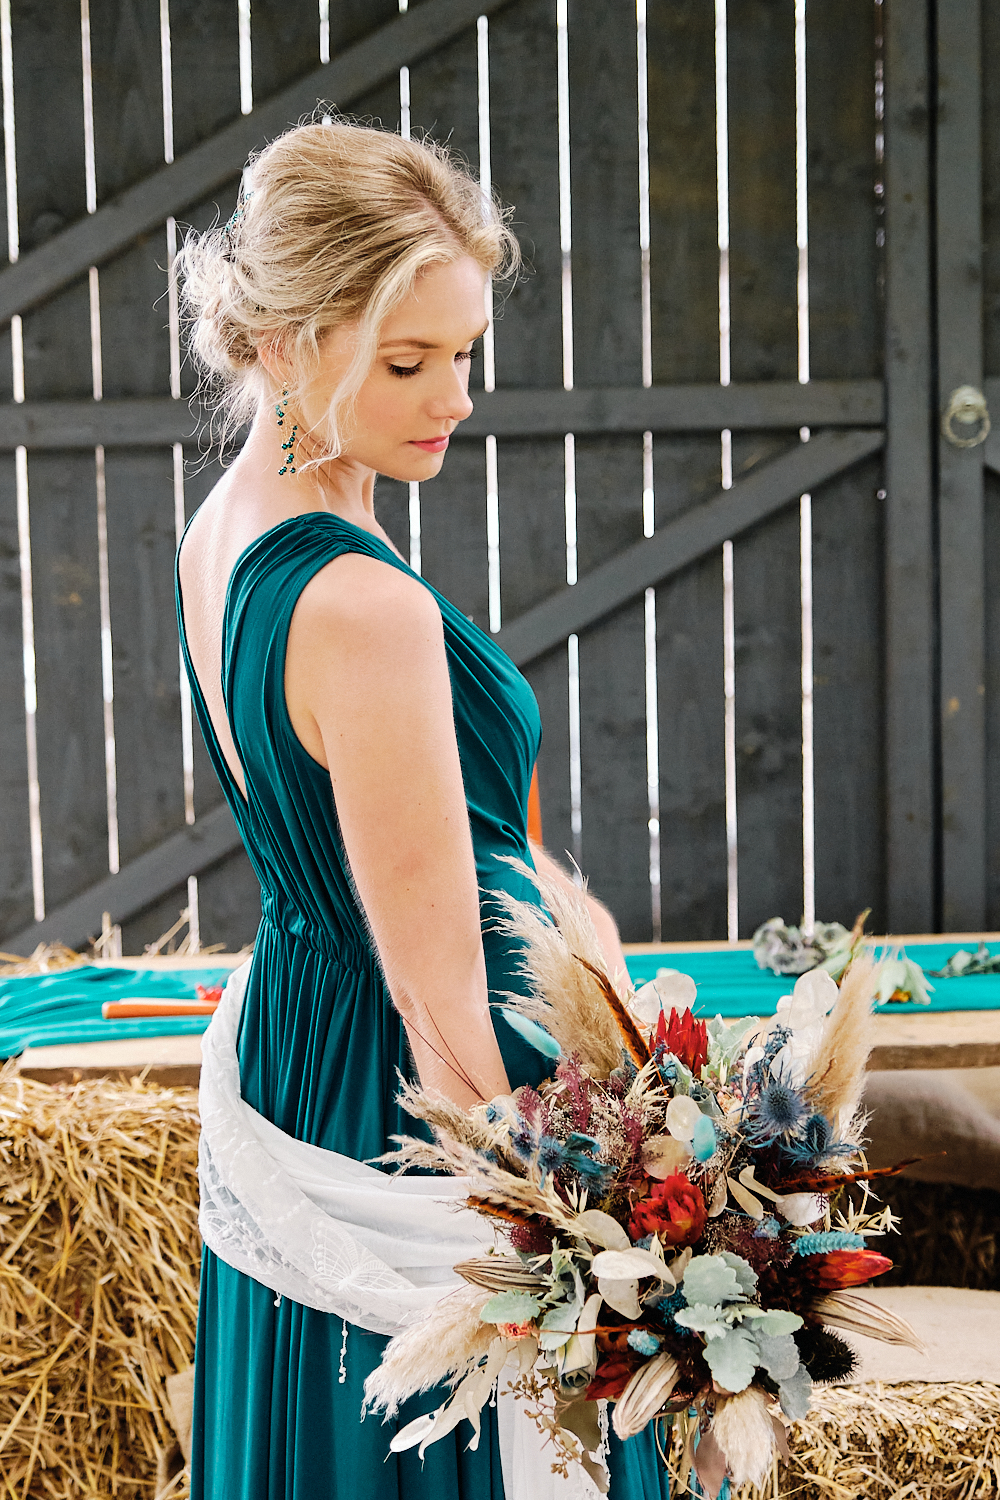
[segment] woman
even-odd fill
[[[373,504],[376,475],[425,483],[440,471],[450,435],[471,410],[468,368],[483,328],[486,280],[513,267],[517,245],[474,182],[437,149],[359,126],[326,122],[289,131],[254,160],[236,213],[225,230],[189,239],[182,261],[196,357],[224,386],[228,412],[253,416],[246,446],[190,523],[178,555],[178,612],[194,700],[209,750],[262,885],[262,916],[238,1034],[240,1095],[289,1136],[363,1162],[391,1149],[391,1136],[414,1128],[395,1102],[398,1069],[467,1107],[545,1076],[545,1062],[501,1021],[494,1031],[488,994],[518,987],[516,955],[489,922],[491,889],[537,901],[537,892],[505,859],[529,860],[525,807],[541,730],[531,689],[495,644],[407,567],[377,522]],[[360,1420],[364,1379],[380,1360],[383,1339],[282,1297],[205,1250],[198,1337],[192,1471],[193,1500],[325,1500],[340,1496],[504,1500],[494,1412],[476,1453],[460,1429],[418,1457],[387,1453],[392,1428]],[[661,1478],[651,1439],[611,1446],[612,1496],[661,1496]],[[611,969],[625,967],[613,921],[592,904]],[[399,1415],[400,1424],[441,1401],[434,1391]]]

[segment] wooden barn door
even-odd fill
[[[87,939],[109,909],[133,951],[168,926],[197,880],[203,942],[252,938],[255,883],[195,733],[177,667],[170,570],[175,536],[219,471],[200,461],[167,270],[182,227],[228,217],[246,156],[324,101],[389,128],[448,141],[512,209],[527,271],[503,296],[474,381],[476,405],[433,486],[379,481],[376,509],[404,555],[508,650],[530,678],[542,709],[541,803],[547,844],[577,857],[631,939],[744,937],[771,915],[848,921],[869,905],[876,925],[899,931],[1000,926],[1000,619],[997,572],[1000,448],[983,415],[1000,406],[1000,8],[983,0],[364,0],[316,7],[315,0],[42,6],[14,0],[1,31],[9,262],[0,278],[0,664],[0,762],[6,821],[0,845],[0,930],[5,948]]]

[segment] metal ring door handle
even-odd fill
[[[961,448],[972,448],[983,443],[990,431],[991,424],[985,397],[981,391],[970,385],[964,385],[953,390],[941,418],[941,431],[946,440],[954,446]],[[955,423],[966,429],[964,433],[960,430],[956,431]]]

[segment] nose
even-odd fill
[[[468,365],[453,364],[428,404],[428,414],[432,419],[450,421],[457,424],[464,420],[472,413],[474,406],[467,389],[468,375]]]

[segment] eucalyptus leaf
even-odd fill
[[[812,1381],[806,1368],[800,1364],[794,1375],[790,1379],[779,1382],[779,1399],[782,1411],[790,1420],[799,1420],[807,1415],[810,1407],[812,1388]]]
[[[744,1301],[744,1292],[735,1270],[722,1255],[702,1255],[693,1257],[684,1275],[682,1290],[689,1305],[702,1304],[712,1306],[727,1301]]]
[[[705,1349],[705,1358],[718,1384],[726,1390],[736,1394],[748,1386],[753,1378],[758,1359],[757,1343],[753,1335],[747,1328],[739,1327],[727,1330],[723,1338],[710,1340]]]
[[[490,1298],[481,1309],[480,1316],[482,1321],[496,1324],[503,1323],[521,1324],[533,1320],[541,1310],[541,1303],[527,1291],[508,1290],[497,1294]]]
[[[803,1320],[798,1314],[785,1310],[775,1309],[764,1312],[753,1313],[750,1320],[755,1332],[759,1331],[773,1337],[791,1333],[802,1326]]]
[[[560,1302],[551,1308],[545,1315],[540,1326],[545,1331],[563,1331],[571,1333],[575,1331],[581,1310],[580,1304],[573,1302]]]
[[[728,1330],[723,1307],[700,1304],[684,1308],[674,1314],[674,1321],[679,1325],[703,1333],[706,1338],[722,1338]]]
[[[754,1331],[759,1353],[759,1362],[771,1378],[779,1383],[790,1379],[795,1375],[800,1363],[799,1351],[794,1339],[790,1333],[772,1336],[755,1326]]]
[[[721,1257],[734,1272],[744,1298],[752,1298],[757,1292],[758,1278],[750,1264],[742,1257],[732,1251],[721,1251]]]

